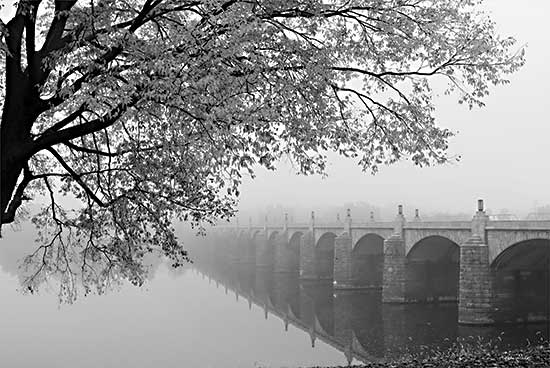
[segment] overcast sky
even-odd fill
[[[457,97],[437,99],[437,114],[439,125],[460,132],[450,143],[450,152],[461,155],[463,160],[459,164],[420,169],[407,162],[384,168],[375,176],[362,172],[353,160],[332,156],[328,170],[329,178],[296,176],[290,166],[282,163],[276,173],[260,169],[255,180],[246,182],[242,189],[241,209],[264,207],[271,204],[294,205],[317,207],[324,204],[341,204],[348,202],[364,201],[381,206],[401,203],[410,204],[407,213],[412,211],[412,205],[429,212],[474,212],[476,198],[484,198],[487,207],[496,211],[506,209],[519,214],[527,214],[536,205],[550,204],[550,128],[548,117],[550,71],[548,67],[550,32],[547,17],[550,12],[550,0],[487,0],[484,6],[492,15],[502,36],[514,36],[520,45],[527,44],[526,55],[527,62],[525,67],[511,77],[511,84],[493,88],[484,108],[471,110],[456,103]]]
[[[526,214],[536,206],[550,204],[550,127],[545,109],[548,104],[550,73],[548,66],[550,33],[546,17],[550,12],[550,0],[486,0],[484,6],[492,15],[502,36],[515,36],[519,45],[527,45],[526,66],[511,77],[512,84],[493,88],[484,108],[471,110],[456,103],[456,96],[437,99],[437,117],[440,125],[460,133],[450,141],[450,152],[463,156],[459,164],[418,169],[408,161],[384,168],[375,176],[362,172],[355,161],[331,155],[327,178],[297,176],[288,164],[281,163],[275,172],[259,169],[255,180],[246,180],[241,192],[241,209],[261,208],[275,204],[314,207],[362,201],[381,206],[407,204],[409,214],[413,207],[432,212],[472,212],[477,198],[485,198],[487,208],[495,210],[508,209],[519,214]],[[5,19],[5,9],[0,14]]]

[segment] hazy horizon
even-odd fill
[[[255,180],[246,179],[241,189],[239,218],[246,219],[252,211],[260,213],[268,207],[279,206],[304,208],[306,216],[313,209],[363,202],[382,208],[395,209],[399,203],[405,205],[405,213],[411,215],[416,207],[423,213],[475,213],[477,198],[485,199],[486,208],[495,212],[509,212],[524,217],[537,207],[550,204],[550,163],[546,157],[549,152],[550,128],[545,122],[545,98],[549,91],[550,71],[544,66],[550,55],[547,45],[550,33],[542,18],[550,12],[550,3],[542,0],[529,0],[528,6],[518,7],[510,0],[487,0],[482,6],[496,23],[499,34],[503,37],[512,36],[518,40],[517,47],[526,46],[526,65],[510,77],[511,84],[491,88],[485,107],[469,110],[466,106],[457,104],[457,96],[436,97],[436,109],[437,124],[459,133],[450,140],[449,154],[462,156],[458,163],[422,168],[416,167],[408,160],[389,166],[383,166],[375,176],[361,171],[355,160],[343,158],[333,153],[328,153],[327,176],[298,176],[287,161],[279,163],[276,172],[257,167]],[[11,12],[8,6],[0,11],[3,19]]]
[[[261,209],[271,205],[296,206],[313,209],[320,206],[341,205],[347,202],[364,202],[381,207],[396,207],[404,203],[406,211],[413,212],[415,207],[426,212],[475,213],[477,198],[483,198],[488,209],[499,212],[503,209],[521,215],[526,215],[538,206],[550,204],[550,163],[547,157],[549,151],[550,131],[545,113],[545,99],[549,91],[550,71],[544,66],[550,55],[547,47],[550,33],[543,17],[550,12],[550,3],[540,0],[527,1],[529,5],[519,7],[512,0],[485,1],[484,8],[489,11],[502,37],[512,36],[516,38],[518,47],[526,44],[526,65],[511,77],[510,85],[492,87],[484,108],[470,109],[457,103],[457,98],[445,96],[436,99],[437,124],[459,133],[450,140],[449,153],[462,156],[459,163],[425,168],[416,167],[410,162],[401,162],[389,167],[382,167],[376,176],[363,172],[354,160],[329,154],[328,177],[324,179],[319,176],[297,176],[288,163],[281,162],[275,172],[259,169],[255,180],[246,179],[241,191],[240,209],[244,212]]]

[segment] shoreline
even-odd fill
[[[427,368],[450,368],[489,367],[493,368],[508,367],[550,367],[550,342],[542,342],[521,348],[504,351],[498,350],[487,345],[477,346],[466,346],[458,345],[443,351],[434,351],[432,356],[421,357],[415,356],[411,356],[391,362],[381,362],[344,366],[321,367],[317,366],[308,368],[404,368],[422,367]]]

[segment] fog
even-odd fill
[[[125,283],[101,296],[80,297],[73,305],[59,305],[55,278],[34,296],[21,293],[21,259],[36,249],[36,228],[27,220],[5,227],[0,246],[0,289],[2,296],[0,350],[5,366],[88,367],[150,367],[159,364],[163,367],[217,367],[343,365],[365,355],[375,360],[389,357],[388,353],[445,347],[448,342],[473,336],[496,339],[518,347],[539,335],[544,326],[548,338],[550,324],[509,325],[504,328],[458,325],[458,299],[460,245],[439,236],[427,236],[403,264],[404,273],[411,281],[407,292],[422,303],[383,304],[384,238],[366,235],[359,240],[349,268],[358,280],[355,292],[337,290],[334,272],[336,234],[323,237],[307,249],[303,234],[281,242],[276,232],[211,230],[206,238],[187,234],[186,224],[176,223],[177,234],[197,261],[174,271],[162,258],[144,259],[151,271],[141,289]],[[411,162],[400,162],[390,167],[381,167],[378,175],[362,172],[356,161],[328,153],[327,176],[299,176],[288,160],[281,160],[275,172],[257,168],[255,179],[244,178],[237,217],[241,225],[263,223],[265,215],[271,223],[281,224],[286,212],[291,222],[307,222],[313,210],[318,221],[334,221],[349,209],[355,222],[394,219],[398,204],[404,204],[406,219],[412,219],[417,208],[423,220],[470,220],[474,214],[478,197],[484,199],[488,214],[504,213],[523,218],[536,211],[550,212],[550,128],[546,110],[549,87],[550,32],[546,18],[550,12],[549,0],[486,0],[483,6],[492,16],[501,35],[516,37],[519,49],[526,46],[526,65],[511,77],[511,84],[492,88],[485,107],[471,110],[457,103],[457,97],[436,96],[437,124],[458,133],[450,141],[449,154],[462,157],[458,163],[426,168],[415,167]],[[492,276],[502,299],[497,307],[524,322],[534,310],[549,321],[550,251],[548,239],[524,242],[501,258],[502,269],[492,269]],[[282,244],[292,250],[294,272],[275,272],[275,249]],[[303,264],[314,262],[321,271],[316,280],[302,278]],[[270,245],[271,264],[261,263],[260,250]],[[63,207],[78,206],[70,197],[61,200]],[[39,208],[40,200],[26,207],[30,213]],[[0,18],[7,19],[10,8],[2,8]]]
[[[424,213],[474,213],[476,199],[484,198],[488,209],[494,212],[512,212],[521,217],[533,212],[535,207],[550,203],[550,127],[546,110],[549,92],[550,72],[548,67],[550,32],[546,18],[550,11],[550,2],[542,0],[529,0],[518,5],[517,1],[507,0],[485,1],[484,7],[492,16],[502,36],[514,36],[518,41],[518,47],[526,45],[526,65],[511,77],[510,85],[493,87],[484,108],[469,110],[466,106],[457,104],[455,97],[440,97],[436,98],[437,118],[439,124],[458,133],[450,142],[449,154],[462,156],[460,163],[419,169],[410,162],[401,162],[390,167],[382,167],[376,176],[362,172],[355,161],[329,154],[328,177],[313,176],[309,177],[299,176],[288,162],[281,162],[275,172],[258,169],[255,180],[247,179],[242,188],[240,205],[242,220],[247,220],[249,212],[263,212],[267,206],[277,205],[310,209],[332,206],[341,206],[345,203],[364,202],[380,207],[395,208],[399,202],[405,205],[405,214],[410,217],[417,207]]]
[[[440,96],[435,99],[438,124],[457,133],[450,141],[449,155],[461,155],[459,163],[425,168],[416,167],[410,162],[400,162],[389,167],[382,167],[376,176],[362,172],[356,161],[328,153],[327,177],[315,176],[298,176],[289,161],[281,161],[274,172],[258,167],[255,179],[246,178],[242,187],[240,200],[241,220],[247,221],[250,214],[263,214],[268,206],[294,207],[297,213],[303,209],[303,217],[314,209],[324,209],[351,203],[364,202],[381,209],[381,213],[388,217],[397,204],[404,204],[406,215],[412,216],[415,207],[425,214],[447,213],[456,214],[469,214],[474,212],[476,199],[483,198],[489,211],[513,213],[523,218],[540,206],[550,204],[550,163],[548,159],[550,136],[546,106],[549,92],[550,72],[548,68],[550,32],[545,16],[550,13],[550,2],[543,0],[527,0],[520,6],[513,0],[486,0],[482,6],[496,22],[498,31],[503,37],[512,36],[518,40],[517,48],[526,47],[526,65],[512,76],[510,85],[493,87],[484,107],[471,110],[457,103],[457,97]],[[8,6],[0,9],[0,18],[5,20],[12,11]]]

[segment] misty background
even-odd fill
[[[355,160],[328,153],[327,177],[298,175],[289,161],[281,161],[274,172],[257,167],[255,179],[246,176],[242,186],[238,213],[233,222],[239,221],[241,225],[248,224],[250,217],[254,223],[263,223],[266,214],[270,223],[281,223],[286,211],[291,222],[309,222],[311,211],[315,211],[317,221],[335,221],[338,213],[343,219],[347,208],[351,208],[353,221],[368,221],[372,210],[375,220],[390,220],[394,218],[399,204],[404,204],[404,215],[411,220],[417,207],[423,220],[469,220],[475,211],[477,198],[483,198],[488,214],[499,215],[501,219],[550,218],[550,128],[546,111],[547,97],[549,93],[550,72],[546,65],[550,55],[548,48],[550,31],[545,16],[550,13],[550,2],[543,0],[527,0],[520,5],[513,0],[486,0],[481,6],[496,23],[497,33],[503,37],[512,36],[517,39],[518,49],[526,46],[526,65],[510,77],[511,84],[492,88],[485,107],[469,110],[467,106],[457,104],[457,98],[441,95],[435,98],[437,124],[455,132],[456,136],[450,139],[449,156],[461,156],[460,162],[430,167],[416,167],[408,160],[389,166],[382,166],[376,176],[362,171]],[[34,231],[30,224],[24,222],[4,229],[5,243],[33,243]],[[12,6],[6,6],[0,10],[0,18],[7,20],[13,11]],[[38,201],[27,206],[26,210],[32,214],[39,205]],[[67,197],[63,205],[74,206],[78,204]]]
[[[550,0],[486,0],[483,5],[497,25],[497,34],[516,37],[519,47],[526,45],[526,65],[511,76],[511,84],[492,88],[484,109],[470,109],[456,103],[457,97],[440,96],[435,99],[437,123],[458,133],[450,141],[448,154],[462,156],[458,163],[425,168],[416,167],[410,162],[401,162],[389,167],[381,167],[378,175],[362,172],[356,161],[328,153],[327,176],[298,176],[289,162],[280,162],[275,172],[257,168],[256,179],[246,178],[241,190],[238,218],[241,225],[247,225],[250,217],[254,223],[263,223],[265,215],[273,224],[281,224],[285,211],[293,222],[307,222],[313,210],[318,222],[335,221],[338,213],[343,219],[349,207],[354,222],[367,222],[372,211],[376,220],[393,220],[399,204],[403,204],[406,219],[413,220],[415,207],[419,209],[422,220],[470,220],[476,209],[476,200],[483,197],[488,213],[495,215],[502,214],[524,218],[537,214],[550,214],[550,128],[547,111],[550,73],[547,63],[550,58],[550,30],[546,19],[550,11]],[[248,307],[242,297],[240,301],[217,284],[194,274],[186,267],[176,270],[162,266],[160,258],[150,258],[152,280],[142,288],[126,287],[111,295],[87,297],[70,306],[58,306],[55,295],[44,293],[39,297],[21,298],[18,286],[20,258],[36,249],[36,229],[28,217],[16,225],[3,227],[3,238],[0,242],[0,268],[4,275],[0,280],[3,299],[0,350],[4,361],[14,366],[26,364],[47,366],[48,361],[60,365],[89,367],[114,365],[149,366],[162,362],[164,366],[214,366],[226,366],[236,355],[253,360],[255,351],[274,361],[283,357],[305,365],[316,360],[325,364],[342,364],[343,355],[330,346],[318,342],[315,350],[310,349],[310,336],[292,327],[282,336],[283,324],[278,318],[268,317],[259,306]],[[7,19],[11,8],[0,9],[0,18]],[[29,214],[39,207],[39,202],[25,207]],[[235,338],[237,332],[254,337],[248,340]],[[66,197],[63,206],[76,206],[76,202]],[[184,224],[177,224],[177,235],[185,232]],[[219,341],[231,343],[217,343],[215,355],[210,344]],[[270,338],[277,349],[268,352]],[[230,316],[220,326],[219,317]]]
[[[394,218],[399,204],[403,204],[405,216],[409,219],[414,218],[414,209],[419,208],[421,219],[470,219],[476,209],[476,199],[483,198],[489,214],[507,213],[524,219],[535,212],[550,213],[550,128],[547,110],[549,92],[550,72],[548,67],[550,31],[546,18],[550,11],[550,2],[543,0],[528,0],[520,3],[510,0],[487,0],[482,6],[497,24],[497,32],[504,37],[513,36],[518,40],[518,48],[526,44],[526,65],[511,76],[511,84],[492,88],[484,108],[469,110],[467,106],[457,104],[457,97],[442,96],[435,98],[437,124],[458,133],[449,142],[449,155],[461,155],[459,163],[422,168],[416,167],[410,162],[400,162],[390,167],[382,167],[376,176],[361,171],[356,161],[328,153],[327,178],[316,176],[297,176],[290,162],[281,162],[275,171],[258,169],[254,180],[247,177],[241,191],[239,222],[247,224],[251,215],[256,223],[263,223],[265,214],[274,222],[279,222],[283,212],[287,210],[295,221],[307,221],[312,210],[316,210],[316,218],[320,221],[336,220],[336,211],[343,217],[346,208],[351,207],[353,220],[367,221],[371,209],[375,211],[375,218],[389,220]]]

